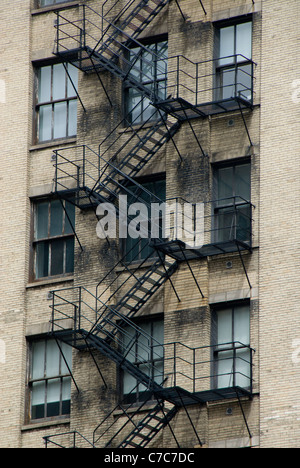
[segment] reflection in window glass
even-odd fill
[[[168,47],[168,41],[163,41],[144,46],[147,48],[133,48],[130,53],[129,60],[133,65],[130,71],[130,75],[152,91],[161,99],[166,99],[167,73]],[[156,109],[150,104],[150,100],[146,97],[144,97],[142,92],[129,86],[125,86],[125,111],[128,116],[129,123],[139,123],[157,119],[158,115]]]
[[[35,259],[35,278],[39,279],[44,277],[60,275],[74,272],[74,234],[73,229],[75,222],[75,207],[71,202],[56,200],[36,202],[34,208],[34,240],[33,244]]]
[[[217,324],[217,339],[215,356],[215,360],[217,380],[217,388],[225,388],[235,386],[239,386],[243,388],[250,388],[251,366],[251,358],[249,346],[250,344],[250,314],[249,305],[243,305],[241,306],[236,306],[221,310],[216,312]]]
[[[63,65],[62,63],[39,68],[37,75],[38,79],[38,100],[36,108],[37,112],[37,116],[38,138],[40,142],[73,136],[77,134],[77,96],[76,92],[78,84],[78,70],[73,66],[69,64]]]
[[[163,356],[163,349],[164,337],[164,324],[163,320],[151,320],[153,321],[139,323],[138,326],[142,331],[141,335],[132,327],[128,326],[124,328],[124,353],[127,353],[126,357],[130,362],[134,362],[140,370],[160,384],[163,380],[164,367]],[[126,372],[123,372],[123,392],[126,402],[139,401],[143,401],[151,395],[143,384],[138,384],[136,379]],[[130,347],[130,352],[127,351]]]
[[[71,347],[62,342],[60,345],[64,356],[63,358],[55,340],[40,340],[32,343],[31,350],[31,359],[29,383],[30,395],[31,419],[39,419],[65,415],[70,413],[71,381],[69,369],[71,370],[72,366],[72,354]],[[68,365],[65,364],[65,359]]]

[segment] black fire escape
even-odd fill
[[[152,239],[149,231],[150,253],[134,268],[136,258],[133,254],[129,265],[125,255],[99,283],[94,293],[81,286],[52,292],[52,336],[79,350],[98,350],[148,390],[149,400],[158,402],[137,424],[135,417],[146,402],[142,403],[134,415],[128,413],[128,405],[117,404],[120,414],[127,417],[125,424],[114,431],[113,410],[95,429],[93,442],[87,442],[92,446],[98,446],[104,436],[108,447],[146,447],[161,429],[168,426],[180,408],[184,408],[189,418],[188,406],[229,398],[238,398],[252,395],[252,349],[242,343],[226,344],[234,349],[232,378],[229,387],[219,389],[217,372],[214,368],[217,350],[211,346],[191,348],[182,343],[158,343],[135,323],[134,318],[161,286],[169,281],[178,298],[172,277],[182,262],[186,262],[202,296],[202,292],[190,265],[190,260],[224,253],[239,252],[252,250],[252,204],[238,196],[230,199],[205,202],[203,206],[204,233],[201,245],[190,246],[178,236],[174,225],[170,226],[168,238],[162,236]],[[120,10],[117,0],[107,11],[105,2],[101,14],[86,5],[78,6],[76,19],[65,10],[57,12],[56,26],[57,32],[56,55],[87,73],[96,73],[107,97],[111,103],[100,74],[107,70],[138,91],[143,99],[148,98],[150,111],[149,121],[133,127],[125,143],[112,135],[128,121],[127,116],[100,145],[98,152],[85,145],[55,151],[55,192],[59,197],[71,199],[80,210],[95,209],[99,203],[111,203],[120,217],[119,195],[126,194],[130,200],[164,203],[134,179],[165,144],[173,144],[181,158],[174,136],[183,124],[189,125],[196,138],[192,124],[192,119],[235,110],[253,109],[253,62],[245,57],[231,56],[236,78],[232,85],[233,91],[231,97],[224,97],[222,86],[218,81],[216,60],[195,63],[182,56],[171,57],[163,61],[147,49],[147,60],[140,53],[147,48],[137,40],[139,35],[168,4],[168,0],[131,0]],[[163,68],[159,71],[167,77],[166,94],[161,94],[155,86],[144,85],[150,81],[147,73],[137,80],[136,63],[144,59],[146,71],[154,62]],[[164,369],[156,368],[149,357],[147,366],[138,366],[132,352],[138,338],[142,340],[142,356],[151,354],[164,361]],[[249,371],[241,384],[236,366],[240,350],[249,350]],[[119,265],[127,269],[128,278],[117,286]],[[247,65],[247,80],[237,81],[243,71],[241,64]],[[76,439],[86,440],[74,431],[71,445],[76,446]],[[220,207],[225,207],[228,222],[224,225]],[[61,446],[50,436],[45,438],[46,444],[52,443]],[[179,197],[176,201],[179,206],[187,202]],[[109,21],[113,12],[119,9],[114,19]],[[195,430],[198,441],[202,445],[199,436]],[[203,148],[197,139],[202,154]]]

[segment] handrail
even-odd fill
[[[76,448],[76,437],[80,437],[83,440],[88,443],[88,445],[92,447],[90,448],[95,448],[94,444],[91,442],[85,437],[77,431],[71,431],[62,433],[56,434],[54,434],[50,436],[43,436],[46,448],[48,448],[49,443],[54,445],[60,448],[65,448],[65,447],[58,443],[50,439],[54,438],[69,435],[73,435],[73,447],[71,448]]]

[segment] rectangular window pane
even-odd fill
[[[226,309],[226,310],[219,311],[217,316],[218,320],[218,330],[217,343],[218,345],[232,342],[232,309]]]
[[[47,403],[58,402],[60,401],[60,380],[59,378],[57,379],[50,380],[48,381],[47,390]]]
[[[63,231],[63,208],[60,201],[59,200],[55,200],[51,202],[50,207],[50,236],[52,237],[62,235]]]
[[[237,90],[238,96],[244,99],[249,100],[252,98],[252,66],[250,65],[244,65],[246,66],[241,66],[238,68],[237,75]]]
[[[31,378],[34,379],[39,379],[44,378],[45,366],[45,341],[39,341],[32,344],[32,365]]]
[[[32,384],[31,403],[32,406],[31,411],[31,415],[32,419],[37,419],[44,418],[45,416],[45,382],[36,382]]]
[[[59,102],[61,103],[56,103],[54,106],[54,136],[53,134],[54,139],[66,137],[67,133],[67,102]]]
[[[36,203],[35,220],[35,240],[44,239],[48,237],[48,224],[49,208],[49,204],[46,200],[46,202],[41,202],[37,204]]]
[[[228,198],[228,197],[232,197],[233,193],[233,170],[232,166],[227,168],[222,168],[218,170],[218,198],[221,202],[221,204],[226,202],[225,201],[225,200],[222,202],[222,200]],[[228,200],[229,203],[232,200]]]
[[[251,238],[251,210],[249,206],[244,206],[246,207],[239,207],[237,210],[237,222],[236,220],[237,227],[236,238],[241,241],[248,242],[250,242]]]
[[[57,64],[53,66],[53,100],[65,99],[66,95],[66,74],[65,69],[63,64]]]
[[[251,59],[252,57],[252,22],[248,22],[246,23],[238,24],[236,27],[236,54],[240,54],[247,58],[247,59]],[[244,60],[246,60],[242,57],[238,57],[238,61]]]
[[[40,5],[41,7],[46,6],[52,5],[56,3],[64,1],[65,0],[40,0],[41,4]]]
[[[78,69],[75,67],[69,64],[68,64],[67,68],[69,76],[68,78],[67,76],[67,97],[74,97],[77,95],[75,90],[76,89],[77,91],[78,87]],[[71,77],[72,83],[70,80]],[[75,89],[74,88],[75,85]]]
[[[51,140],[52,136],[52,105],[48,105],[44,106],[39,107],[39,141],[44,141]]]
[[[226,70],[222,70],[222,78],[221,76],[222,82],[222,99],[229,99],[236,96],[237,92],[236,91],[236,74],[234,69],[224,69]]]
[[[65,271],[63,271],[64,259],[64,250],[65,242],[62,240],[56,240],[51,242],[51,275],[56,275],[61,274]]]
[[[36,249],[35,269],[36,273],[36,278],[48,277],[49,273],[49,243],[47,242],[41,242],[37,244]]]
[[[63,352],[64,358],[61,355],[61,373],[62,375],[67,374],[69,373],[69,369],[73,368],[72,367],[72,347],[66,344],[61,342],[62,354]],[[67,361],[69,368],[66,366],[65,360]]]
[[[72,273],[74,270],[74,236],[73,238],[67,239],[66,242],[66,262],[65,273]]]
[[[129,112],[131,109],[131,122],[135,124],[135,121],[139,121],[140,115],[142,111],[142,98],[141,94],[136,91],[135,89],[131,88],[127,91],[127,105]]]
[[[70,412],[71,389],[71,378],[69,377],[67,377],[63,379],[62,388],[62,414],[69,414]]]
[[[229,26],[231,27],[222,28],[220,31],[220,58],[227,57],[229,57],[222,60],[221,59],[218,65],[223,66],[227,64],[233,63],[234,58],[231,56],[233,56],[235,52],[234,41],[234,33],[235,27],[233,26]]]
[[[123,381],[123,392],[125,395],[130,393],[136,385],[137,383],[136,379],[131,375],[129,373],[125,372],[124,374]]]
[[[250,201],[251,197],[250,164],[246,164],[244,165],[239,165],[235,167],[235,195],[241,197],[246,200]]]
[[[244,388],[250,387],[250,382],[251,384],[250,377],[251,376],[250,369],[251,369],[250,362],[250,350],[237,350],[236,353],[236,362],[235,366],[236,370],[236,385],[237,385]]]
[[[236,228],[237,224],[236,213],[234,207],[230,207],[232,208],[221,209],[216,213],[215,217],[216,233],[215,231],[216,237],[217,242],[225,242],[236,238]]]
[[[75,136],[77,133],[77,100],[70,100],[68,106],[68,136]]]
[[[230,387],[234,384],[233,377],[234,363],[233,356],[233,352],[231,351],[223,351],[225,352],[218,353],[218,358],[217,362],[218,366],[218,388],[225,388]]]
[[[238,341],[245,345],[249,345],[250,341],[250,315],[249,306],[248,305],[241,307],[236,307],[234,314],[234,341]]]
[[[60,379],[56,379],[48,381],[47,390],[47,417],[51,417],[56,416],[60,414],[60,399],[61,401],[60,395],[61,387],[60,383]]]
[[[164,341],[164,325],[163,321],[156,321],[158,322],[153,322],[153,328],[152,335],[154,340],[153,345],[153,359],[155,359],[162,358],[164,354],[164,350],[163,346],[160,346],[157,344],[159,343],[163,345]]]
[[[49,377],[53,377],[59,375],[60,371],[59,367],[60,357],[60,353],[59,349],[55,340],[49,340],[45,343],[47,344],[46,353],[46,376]]]
[[[65,215],[65,221],[64,234],[69,234],[73,233],[72,225],[74,229],[75,227],[75,205],[71,204],[73,203],[66,202],[65,204],[65,208],[67,215]],[[72,226],[70,223],[71,220]]]
[[[51,101],[51,66],[47,66],[39,69],[38,76],[39,89],[38,96],[39,103],[47,102]]]

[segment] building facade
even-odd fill
[[[0,446],[12,448],[69,447],[167,448],[298,447],[300,442],[300,408],[298,404],[300,336],[299,306],[300,150],[299,2],[295,0],[147,0],[94,0],[76,1],[46,0],[17,0],[12,14],[11,1],[2,0],[0,11],[2,21],[0,57],[1,160],[0,187],[2,214],[0,225]]]

